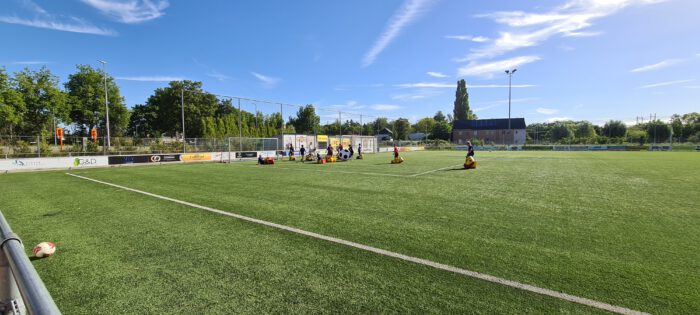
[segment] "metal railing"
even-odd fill
[[[5,314],[61,314],[50,294],[29,259],[25,253],[24,248],[19,238],[11,229],[3,214],[0,211],[0,236],[2,239],[0,255],[0,313]]]
[[[60,140],[55,141],[53,137],[23,136],[8,136],[0,135],[0,159],[15,158],[44,157],[66,157],[92,155],[115,155],[187,153],[236,151],[273,151],[277,149],[277,138],[240,138],[236,137],[224,138],[186,138],[183,143],[183,138],[146,138],[114,137],[110,138],[110,148],[106,146],[106,138],[91,139],[87,137],[67,136],[63,139],[63,147],[60,146]]]

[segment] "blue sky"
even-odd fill
[[[108,60],[107,71],[116,78],[128,105],[143,104],[156,87],[166,86],[168,80],[188,79],[202,81],[205,89],[213,93],[279,101],[294,104],[314,103],[317,107],[364,114],[367,121],[375,116],[418,118],[432,115],[438,110],[451,113],[457,79],[466,79],[472,108],[481,118],[507,117],[508,81],[504,69],[519,68],[513,77],[512,117],[525,117],[528,123],[566,119],[586,119],[598,124],[612,118],[634,123],[636,117],[656,113],[659,118],[700,109],[700,43],[698,39],[700,0],[575,0],[515,1],[408,0],[300,1],[69,0],[61,1],[4,0],[0,12],[0,36],[5,41],[0,53],[0,64],[12,72],[45,64],[64,81],[78,63],[99,66],[97,59]],[[251,111],[256,107],[267,114],[279,108],[245,101],[241,106]],[[322,122],[333,120],[338,114],[321,110]],[[345,114],[343,118],[359,119],[358,115]],[[295,109],[285,108],[285,117]]]

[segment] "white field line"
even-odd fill
[[[459,164],[457,165],[453,165],[437,169],[420,173],[414,174],[409,176],[414,177],[419,176],[435,172],[446,169],[451,168],[456,166],[460,166],[463,164]]]
[[[223,215],[254,223],[287,231],[339,244],[414,263],[475,278],[482,280],[515,288],[552,297],[559,299],[621,314],[648,315],[648,313],[638,311],[593,300],[518,282],[478,272],[468,270],[424,259],[406,255],[333,237],[311,232],[288,226],[249,217],[208,207],[127,187],[90,178],[69,173],[67,175],[137,193]]]
[[[316,172],[325,173],[343,173],[350,174],[367,175],[380,176],[401,177],[407,177],[412,175],[391,174],[385,173],[358,172],[338,170],[318,170],[314,169],[296,168],[291,168],[276,166],[249,166],[256,168],[261,167],[263,168],[276,169],[292,170],[299,171]]]

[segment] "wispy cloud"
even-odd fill
[[[595,36],[602,33],[588,30],[595,20],[614,14],[628,6],[655,3],[659,0],[570,0],[569,2],[545,12],[503,11],[478,15],[477,17],[489,18],[506,27],[499,32],[499,36],[482,47],[473,49],[463,60],[468,61],[495,57],[522,48],[535,46],[555,36],[572,37]]]
[[[458,69],[458,76],[478,76],[491,77],[496,73],[501,73],[507,69],[512,69],[541,59],[536,56],[520,56],[513,58],[485,63],[481,63],[477,61],[472,61],[468,64]]]
[[[133,24],[140,23],[159,18],[164,15],[164,10],[169,6],[169,2],[166,0],[153,1],[149,0],[129,0],[125,1],[109,0],[82,0],[82,2],[98,10],[102,13],[120,22],[128,24]]]
[[[377,111],[392,111],[400,109],[401,107],[397,105],[385,104],[375,104],[377,105],[373,105],[372,108],[373,109]]]
[[[685,79],[687,80],[682,80],[668,81],[651,84],[650,84],[638,87],[644,89],[660,87],[667,86],[676,85],[691,82],[695,80],[693,79]]]
[[[231,78],[230,77],[230,76],[223,74],[215,70],[211,70],[205,74],[208,76],[214,78],[220,81],[224,81]]]
[[[70,22],[65,22],[53,20],[53,18],[45,19],[39,18],[27,19],[14,16],[0,16],[0,22],[27,26],[61,31],[108,36],[114,36],[118,34],[115,31],[108,29],[95,26],[87,22],[77,18],[72,18]]]
[[[125,77],[116,77],[116,79],[121,80],[133,81],[152,82],[160,82],[181,81],[186,79],[182,77],[170,76],[127,76]]]
[[[493,108],[506,105],[510,102],[507,98],[503,100],[500,100],[484,102],[475,103],[471,111],[478,112]],[[539,100],[539,98],[515,98],[510,100],[511,103],[515,103],[528,102],[532,101]]]
[[[700,89],[700,85],[686,85],[688,86],[684,86],[684,88],[695,89]]]
[[[427,72],[426,74],[432,77],[440,78],[444,78],[448,77],[447,75],[440,72],[435,72],[429,71],[431,72]]]
[[[377,57],[400,33],[404,28],[420,16],[420,15],[428,6],[431,1],[429,0],[406,0],[390,19],[385,29],[370,49],[365,55],[362,62],[365,67],[370,65],[375,61]]]
[[[264,87],[271,88],[275,87],[280,80],[281,79],[265,75],[255,72],[251,72],[252,75],[256,78],[261,81]]]
[[[32,16],[31,18],[25,17],[20,17],[16,15],[10,15],[0,16],[0,22],[11,24],[62,31],[78,33],[90,34],[108,36],[113,36],[118,34],[114,31],[109,29],[97,27],[86,21],[77,17],[69,17],[57,16],[50,13],[37,4],[30,0],[21,1],[22,6],[29,11]]]
[[[358,109],[362,109],[366,107],[365,105],[360,105],[357,101],[353,100],[349,100],[345,102],[347,103],[341,104],[337,104],[331,105],[329,106],[338,109],[351,110]]]
[[[541,114],[548,115],[552,115],[558,112],[558,110],[556,109],[546,108],[542,107],[538,107],[536,110],[536,112]]]
[[[417,83],[410,83],[398,84],[394,85],[395,87],[408,88],[451,88],[456,89],[457,85],[456,83],[444,83],[422,82]],[[510,85],[491,84],[487,85],[471,85],[467,84],[467,88],[508,88]],[[510,86],[513,88],[527,88],[534,87],[537,85],[527,84],[517,84]]]
[[[657,70],[671,66],[679,63],[683,61],[682,59],[668,59],[657,63],[649,65],[642,66],[631,70],[631,72],[643,72]]]
[[[464,41],[470,41],[479,43],[483,43],[489,41],[489,38],[482,36],[461,35],[447,35],[443,37],[447,39],[452,39]]]
[[[547,119],[547,122],[553,122],[566,121],[573,120],[572,118],[568,117],[552,117]]]
[[[14,61],[16,62],[11,62],[11,64],[20,65],[36,65],[45,64],[49,64],[52,62],[46,61]]]

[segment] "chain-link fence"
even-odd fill
[[[59,156],[110,155],[165,153],[227,152],[238,151],[275,151],[278,145],[276,138],[225,138],[221,139],[211,138],[186,138],[184,142],[181,138],[147,138],[113,137],[108,143],[106,137],[94,139],[87,137],[65,136],[62,141],[53,137],[27,136],[6,136],[0,135],[0,158],[17,158]]]

